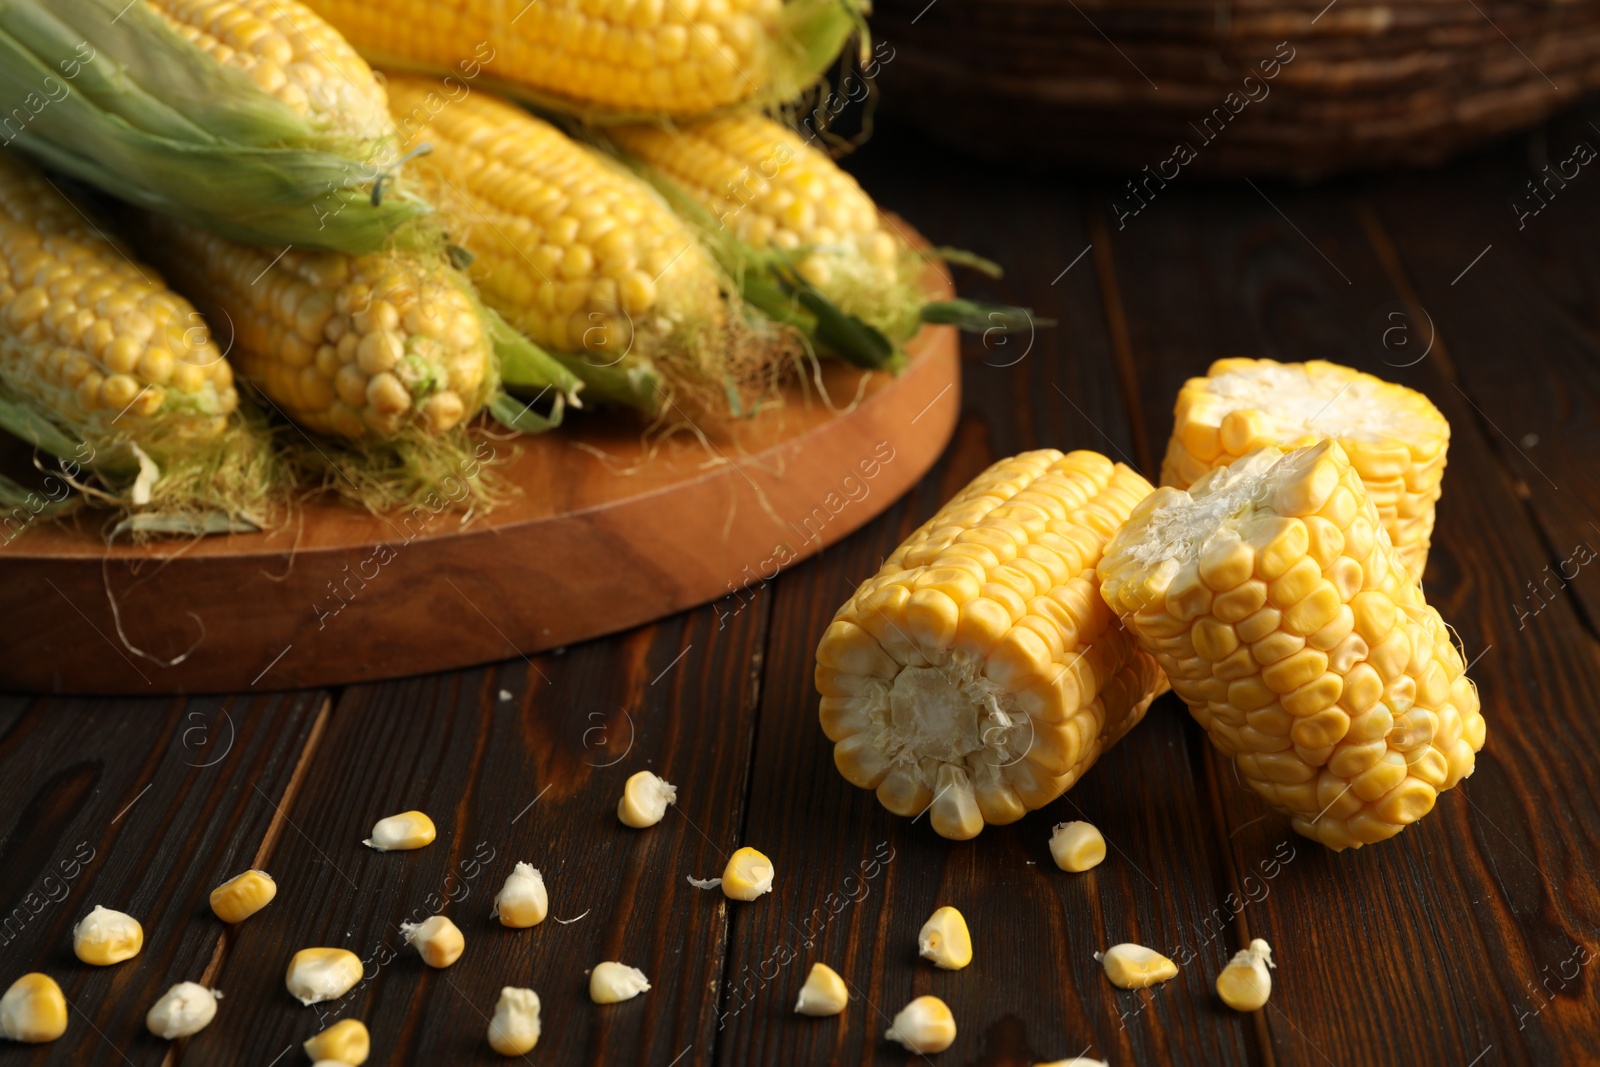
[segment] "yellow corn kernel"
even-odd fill
[[[1330,437],[1340,442],[1369,493],[1402,563],[1419,579],[1425,565],[1450,435],[1449,424],[1423,394],[1346,367],[1321,361],[1282,364],[1272,360],[1226,359],[1214,363],[1206,376],[1190,379],[1182,388],[1176,406],[1175,428],[1161,472],[1161,484],[1186,489],[1212,468],[1223,467],[1266,445],[1292,450]],[[1189,442],[1202,438],[1218,440],[1220,448],[1197,452]],[[1319,539],[1316,551],[1329,555],[1334,547]],[[1320,532],[1326,534],[1345,525],[1339,522]],[[1309,482],[1296,492],[1315,492]]]
[[[835,744],[834,763],[850,782],[875,791],[885,808],[913,819],[926,811],[936,832],[948,838],[972,838],[987,824],[1011,823],[1060,796],[1113,744],[1138,722],[1163,683],[1161,668],[1107,610],[1099,595],[1095,564],[1114,529],[1152,489],[1139,474],[1096,453],[1040,450],[1002,460],[978,476],[895,552],[837,613],[817,646],[815,676],[823,731]]]
[[[498,918],[502,925],[512,928],[528,928],[544,921],[548,911],[547,891],[541,872],[527,863],[517,862],[495,899],[491,912],[491,918]]]
[[[919,954],[942,969],[959,970],[970,964],[973,954],[969,929],[962,914],[951,905],[937,908],[921,929],[918,936]]]
[[[617,816],[625,825],[636,828],[646,828],[661,821],[669,805],[676,803],[677,788],[649,771],[640,771],[630,776],[625,783],[623,794],[618,803]]]
[[[1106,855],[1106,844],[1100,831],[1088,822],[1074,821],[1057,824],[1053,829],[1049,844],[1052,856],[1057,866],[1064,871],[1075,872],[1087,871],[1102,862]]]
[[[28,1043],[41,1043],[55,1040],[65,1032],[67,1021],[67,1005],[59,985],[49,976],[35,971],[22,976],[12,983],[0,998],[0,1035],[9,1040]]]
[[[157,1037],[170,1040],[191,1036],[205,1028],[215,1017],[220,993],[193,982],[183,982],[174,985],[151,1007],[146,1017],[147,1028]]]
[[[1107,1061],[1091,1059],[1087,1057],[1071,1057],[1071,1058],[1045,1063],[1038,1063],[1031,1067],[1110,1067]]]
[[[610,1004],[629,1000],[650,989],[650,984],[643,972],[638,969],[620,963],[607,961],[597,965],[591,973],[589,987],[591,1000],[598,1004]]]
[[[112,965],[134,957],[142,950],[143,934],[141,925],[128,914],[97,906],[74,927],[73,936],[74,953],[81,961],[98,966]]]
[[[848,1002],[848,992],[845,982],[839,974],[825,964],[815,963],[811,968],[801,989],[794,1010],[800,1014],[816,1017],[834,1016],[843,1012]]]
[[[938,997],[926,995],[914,999],[894,1017],[891,1027],[885,1034],[886,1039],[900,1044],[911,1052],[920,1053],[940,1052],[950,1047],[956,1036],[956,1025],[949,1007]]]
[[[303,1043],[304,1050],[313,1061],[338,1063],[358,1067],[366,1061],[370,1053],[370,1034],[364,1023],[354,1019],[346,1019],[335,1023]]]
[[[1337,850],[1391,838],[1432,809],[1438,795],[1471,773],[1486,732],[1478,698],[1448,629],[1390,543],[1362,476],[1338,441],[1330,439],[1290,452],[1271,445],[1202,475],[1187,491],[1164,486],[1140,504],[1113,538],[1099,564],[1102,597],[1149,653],[1160,656],[1173,685],[1218,748],[1233,761],[1240,779],[1289,819],[1294,830]],[[1251,577],[1213,598],[1208,614],[1193,615],[1182,603],[1188,574],[1217,553],[1252,559]],[[1267,592],[1288,577],[1321,574],[1299,602],[1284,611],[1265,605]],[[1174,657],[1161,649],[1188,642],[1220,651],[1230,643],[1217,636],[1226,628],[1237,647],[1224,658]],[[1309,621],[1328,620],[1307,634],[1306,603],[1330,597],[1338,602],[1333,611],[1312,603]],[[1242,555],[1227,546],[1249,545]],[[1204,579],[1221,584],[1219,571]]]
[[[1264,1006],[1270,997],[1272,981],[1268,968],[1275,968],[1270,945],[1263,939],[1258,938],[1251,941],[1249,947],[1235,954],[1217,978],[1216,987],[1218,995],[1229,1007],[1239,1011],[1255,1011]]]
[[[1101,963],[1109,979],[1113,984],[1126,989],[1145,988],[1177,976],[1178,968],[1175,962],[1147,947],[1130,943],[1122,943],[1112,947],[1105,952],[1095,954],[1095,959]]]
[[[419,923],[403,923],[400,927],[401,934],[408,943],[417,949],[424,962],[433,968],[447,968],[458,960],[464,949],[464,938],[458,927],[447,916],[435,915]]]
[[[653,124],[610,127],[606,133],[622,150],[665,175],[742,241],[758,249],[801,249],[798,272],[848,313],[859,315],[894,338],[905,337],[915,326],[920,297],[915,289],[916,263],[859,183],[826,153],[783,124],[755,111],[744,111],[670,126]]]
[[[503,987],[488,1027],[488,1042],[495,1051],[508,1056],[525,1055],[535,1047],[541,1034],[540,999],[532,989]]]
[[[291,959],[286,972],[285,982],[288,992],[303,1004],[308,1005],[341,997],[359,982],[363,973],[363,966],[359,958],[349,950],[325,947],[315,947],[298,950]]]
[[[775,871],[772,861],[765,855],[752,847],[746,846],[737,850],[729,859],[724,869],[721,882],[722,891],[729,899],[751,901],[772,891]]]
[[[240,922],[258,912],[274,899],[277,891],[275,882],[267,872],[252,869],[235,876],[213,890],[209,897],[212,910],[223,921],[231,924]]]
[[[435,841],[437,832],[433,821],[423,812],[413,810],[381,819],[373,826],[372,835],[362,843],[380,852],[419,849]]]

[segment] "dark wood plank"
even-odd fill
[[[996,458],[1034,447],[1092,448],[1132,463],[1136,457],[1078,197],[1058,182],[1014,175],[958,161],[918,140],[883,132],[853,163],[873,195],[920,224],[936,242],[968,248],[1007,264],[1003,283],[957,279],[965,294],[1031,305],[1063,325],[1036,333],[1030,348],[968,338],[963,414],[953,449],[915,491],[858,535],[780,577],[769,593],[773,606],[746,841],[769,850],[779,871],[775,895],[735,909],[719,1060],[724,1063],[861,1063],[908,1058],[882,1038],[892,1015],[917,994],[934,992],[951,1004],[960,1030],[948,1062],[1029,1063],[1087,1052],[1117,1062],[1251,1063],[1253,1037],[1210,1026],[1208,1006],[1173,988],[1137,993],[1117,991],[1105,979],[1092,953],[1128,939],[1175,950],[1204,917],[1227,882],[1198,782],[1186,717],[1165,700],[1067,796],[1012,826],[987,828],[974,842],[945,842],[925,824],[896,817],[839,776],[818,723],[812,653],[834,610],[895,546],[968,480]],[[962,972],[942,973],[916,956],[916,933],[935,907],[948,903],[961,907],[973,932],[976,960]],[[1053,823],[1080,817],[1097,823],[1115,850],[1104,865],[1088,875],[1070,876],[1054,868],[1046,845]],[[839,1019],[811,1020],[792,1014],[795,995],[813,961],[827,962],[850,982],[858,998]],[[1199,964],[1181,985],[1204,984]]]
[[[363,1018],[373,1034],[373,1062],[504,1063],[486,1044],[486,1026],[501,986],[530,986],[542,997],[545,1028],[534,1063],[605,1063],[702,1064],[711,1060],[715,1002],[708,991],[721,980],[728,912],[721,896],[692,888],[685,877],[717,875],[739,834],[754,717],[754,672],[767,612],[759,603],[735,614],[705,609],[629,634],[487,669],[352,688],[341,698],[310,774],[290,810],[275,862],[283,905],[244,924],[222,968],[219,984],[251,1007],[247,1028],[184,1064],[263,1063],[338,1018]],[[367,981],[340,1001],[305,1009],[283,987],[283,970],[295,950],[316,945],[347,947],[368,962]],[[552,917],[532,930],[510,931],[489,918],[491,899],[518,860],[534,863],[547,879]],[[679,801],[659,826],[641,832],[621,826],[614,813],[626,777],[645,768],[679,785]],[[462,960],[448,971],[431,971],[404,944],[397,926],[442,910],[460,926],[468,943]],[[361,846],[377,818],[413,808],[428,812],[439,827],[439,840],[421,851],[379,854]],[[654,988],[634,1001],[604,1008],[588,1002],[586,971],[606,959],[643,968]]]
[[[31,969],[56,977],[71,1005],[67,1034],[51,1045],[0,1045],[0,1063],[160,1064],[174,1047],[145,1031],[144,1013],[176,981],[201,981],[227,929],[209,910],[207,895],[220,882],[253,864],[274,820],[271,799],[284,793],[328,701],[325,693],[158,700],[0,699],[0,810],[7,813],[0,842],[0,905],[5,908],[0,950],[7,962],[4,983]],[[78,962],[71,948],[71,927],[98,903],[139,918],[145,933],[144,950],[135,959],[104,969]],[[229,1001],[208,1033],[190,1042],[192,1049],[227,1042],[230,1017],[246,1016],[251,1005]]]
[[[1600,730],[1586,710],[1600,694],[1600,663],[1593,641],[1568,616],[1540,633],[1520,632],[1508,607],[1525,578],[1538,572],[1547,557],[1474,413],[1435,358],[1409,365],[1411,351],[1382,346],[1388,311],[1402,305],[1343,188],[1306,191],[1266,184],[1258,188],[1172,187],[1114,240],[1128,301],[1137,374],[1145,384],[1152,447],[1163,448],[1176,387],[1218,356],[1333,359],[1421,389],[1436,401],[1453,425],[1450,465],[1426,580],[1430,600],[1459,631],[1482,695],[1490,736],[1472,780],[1442,798],[1431,816],[1390,842],[1339,855],[1299,838],[1233,779],[1225,760],[1210,757],[1234,867],[1256,879],[1234,925],[1237,939],[1262,935],[1279,947],[1273,999],[1262,1019],[1277,1063],[1472,1062],[1493,1047],[1496,1062],[1557,1062],[1580,1057],[1593,1040],[1596,1015],[1583,977],[1567,983],[1547,1010],[1562,1023],[1546,1027],[1518,1017],[1547,967],[1557,967],[1579,947],[1599,952],[1600,893],[1591,861],[1600,814],[1593,779],[1571,755],[1600,745]],[[1414,224],[1434,237],[1461,226],[1461,217],[1434,201],[1416,206]],[[1472,328],[1430,307],[1442,339]],[[1287,843],[1294,858],[1261,871]],[[1497,966],[1461,967],[1461,959],[1496,960]]]

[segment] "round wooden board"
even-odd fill
[[[452,669],[552,648],[628,628],[734,593],[841,539],[881,512],[927,472],[953,433],[959,406],[959,346],[954,326],[925,326],[908,346],[909,366],[901,376],[867,373],[828,360],[821,377],[833,411],[814,388],[786,387],[783,404],[738,426],[730,439],[707,445],[681,434],[647,454],[637,420],[579,415],[556,433],[482,443],[480,452],[506,460],[498,469],[519,491],[510,501],[463,529],[457,510],[422,508],[376,517],[330,500],[299,508],[290,526],[270,532],[108,547],[92,524],[39,524],[0,549],[0,689],[68,693],[170,693],[314,687]],[[949,276],[930,269],[930,297],[953,296]]]

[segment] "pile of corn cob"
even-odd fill
[[[1039,451],[1000,461],[978,477],[896,551],[838,612],[816,649],[821,721],[842,774],[901,815],[931,814],[932,827],[947,838],[971,838],[989,823],[1011,823],[1070,789],[1101,752],[1138,722],[1152,698],[1170,683],[1242,779],[1300,832],[1338,850],[1386,839],[1432,810],[1438,795],[1471,774],[1486,733],[1477,695],[1451,634],[1420,588],[1450,432],[1444,418],[1420,393],[1332,364],[1223,360],[1182,388],[1159,489],[1096,453]]]
[[[3,160],[10,196],[9,277],[0,344],[0,425],[55,453],[92,451],[98,492],[121,505],[258,518],[274,492],[309,472],[370,505],[419,494],[465,466],[462,435],[482,411],[518,431],[549,430],[573,408],[623,404],[664,425],[687,422],[712,431],[764,404],[785,368],[803,352],[894,370],[919,322],[971,319],[971,304],[926,304],[917,283],[925,261],[827,154],[759,109],[784,104],[815,82],[863,26],[855,0],[739,0],[715,4],[637,3],[616,11],[577,0],[550,0],[512,17],[498,2],[474,0],[407,19],[343,0],[22,0],[0,6],[0,88],[26,103]],[[81,285],[63,272],[93,261],[97,279]],[[0,480],[7,502],[21,488]]]

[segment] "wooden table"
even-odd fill
[[[1600,953],[1600,633],[1600,566],[1577,565],[1600,543],[1600,177],[1582,174],[1519,230],[1511,203],[1538,166],[1594,132],[1571,115],[1545,132],[1436,173],[1353,180],[1315,188],[1176,181],[1119,228],[1112,180],[1030,176],[950,159],[939,147],[887,130],[852,162],[870,190],[934,238],[1004,262],[1004,282],[962,278],[968,294],[1028,304],[1061,323],[1026,340],[970,341],[957,439],[932,473],[863,532],[743,595],[606,640],[472,670],[323,691],[168,699],[0,698],[1,979],[39,968],[57,976],[74,1006],[67,1036],[49,1047],[0,1049],[1,1062],[296,1065],[319,1017],[286,997],[282,969],[298,947],[342,944],[370,961],[369,978],[341,1007],[372,1028],[375,1064],[499,1062],[482,1037],[501,985],[531,985],[545,1005],[535,1064],[768,1065],[915,1061],[882,1039],[890,1016],[915,995],[935,992],[954,1008],[961,1035],[934,1063],[1008,1065],[1087,1054],[1116,1065],[1597,1063],[1600,1021],[1590,960]],[[992,459],[1032,447],[1095,448],[1155,473],[1180,382],[1229,354],[1339,360],[1424,390],[1450,418],[1455,433],[1426,587],[1472,659],[1490,730],[1474,776],[1397,840],[1338,855],[1299,837],[1241,786],[1170,695],[1069,794],[1021,823],[954,844],[891,814],[839,778],[816,720],[811,651],[834,609],[919,522]],[[69,948],[71,925],[97,902],[143,919],[147,948],[136,961],[102,971],[78,965]],[[143,1012],[174,981],[203,978],[227,993],[211,1029],[170,1049],[144,1032]],[[1211,984],[1230,954],[1254,936],[1270,939],[1279,959],[1271,1005],[1251,1016],[1221,1008]],[[532,861],[549,880],[552,919],[530,931],[505,931],[488,918],[490,899],[514,860]],[[915,933],[933,908],[948,902],[964,910],[977,947],[970,969],[945,974],[916,959]],[[1151,992],[1112,989],[1091,954],[1131,939],[1184,962],[1180,977]],[[397,924],[444,903],[468,939],[463,961],[438,973],[401,950]],[[747,842],[775,859],[777,892],[749,905],[691,887]],[[278,878],[277,903],[233,930],[209,916],[207,891],[252,864]],[[679,784],[679,803],[654,830],[629,831],[612,814],[625,777],[646,767]],[[1112,854],[1090,874],[1054,869],[1046,845],[1052,823],[1079,817],[1103,828]],[[379,855],[359,844],[377,817],[415,807],[433,814],[440,840],[421,852]],[[790,1011],[810,962],[827,961],[857,996],[839,1019],[807,1020]],[[587,1002],[585,969],[613,958],[643,968],[652,991],[619,1007]],[[82,656],[118,654],[85,624]]]

